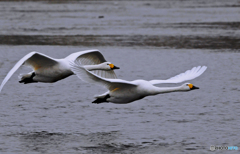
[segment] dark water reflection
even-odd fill
[[[13,45],[67,45],[80,46],[78,45],[91,47],[98,46],[149,46],[171,48],[175,48],[198,49],[240,49],[240,37],[218,36],[162,36],[150,35],[152,36],[144,35],[102,35],[98,36],[94,35],[85,35],[69,36],[63,35],[65,36],[59,35],[49,36],[43,35],[45,36],[37,35],[31,36],[13,35],[9,36],[5,35],[0,36],[0,44]]]

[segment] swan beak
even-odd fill
[[[199,87],[197,87],[192,84],[188,84],[188,85],[190,89],[190,90],[199,89]]]
[[[109,64],[109,65],[112,70],[115,69],[121,69],[113,64]]]
[[[197,89],[201,89],[198,87],[194,86],[190,89],[192,90]]]
[[[121,69],[119,67],[115,66],[111,69]]]

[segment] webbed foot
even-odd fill
[[[104,98],[98,98],[94,101],[91,103],[98,104],[108,102],[107,99],[111,97],[110,96],[108,93]]]
[[[24,75],[20,75],[19,78],[22,79],[18,82],[21,83],[27,84],[30,83],[37,82],[39,81],[35,81],[34,82],[33,77],[36,75],[34,71],[31,75],[31,76],[28,74]]]

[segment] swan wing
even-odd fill
[[[110,90],[111,91],[115,89],[115,88],[126,87],[135,87],[138,85],[131,83],[131,82],[119,79],[109,79],[101,77],[89,71],[80,65],[72,62],[70,62],[70,65],[71,69],[78,77],[79,78],[85,82],[92,83],[97,84],[95,85],[103,86]]]
[[[100,64],[104,62],[108,62],[106,60],[100,51],[96,49],[92,49],[94,50],[89,50],[77,52],[70,55],[67,58],[71,60],[72,61],[76,61],[82,65],[95,65]],[[104,78],[109,78],[116,79],[117,77],[114,71],[112,70],[107,70],[109,71],[103,70],[94,70],[93,73]]]
[[[152,84],[170,83],[180,83],[186,81],[191,80],[198,77],[199,76],[208,68],[205,66],[197,66],[199,67],[194,67],[190,70],[188,70],[185,72],[170,78],[166,80],[154,80],[148,81]]]
[[[59,63],[54,59],[48,56],[41,53],[36,52],[32,52],[28,54],[32,56],[27,56],[25,60],[25,57],[21,59],[20,62],[23,59],[24,62],[23,65],[29,66],[34,70],[36,70],[42,67],[51,67]]]
[[[30,53],[26,55],[16,63],[14,67],[9,71],[7,75],[2,82],[0,88],[0,93],[3,87],[13,74],[18,70],[20,66],[24,65],[29,66],[33,68],[33,70],[35,70],[41,67],[44,67],[56,64],[57,62],[53,59],[52,58],[40,53],[34,52],[30,52]]]

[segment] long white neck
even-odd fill
[[[95,70],[102,70],[104,69],[100,66],[102,65],[84,65],[84,68],[90,71]]]
[[[154,86],[154,90],[153,88],[151,92],[153,96],[154,95],[164,93],[175,92],[186,91],[188,91],[181,86],[175,87],[158,87]]]

